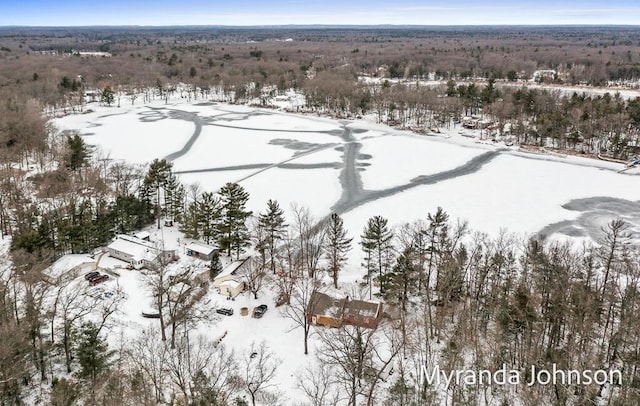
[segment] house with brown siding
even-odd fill
[[[334,298],[321,292],[314,292],[309,302],[310,310],[307,315],[308,322],[315,325],[319,325],[327,327],[340,327],[343,321],[342,318],[343,311],[346,300],[345,298]]]
[[[307,316],[309,323],[329,327],[339,327],[345,324],[368,328],[376,329],[382,317],[382,311],[383,307],[382,302],[357,300],[350,300],[349,297],[343,298],[335,298],[323,293],[318,292],[314,292],[309,303],[310,310]]]

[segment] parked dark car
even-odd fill
[[[232,316],[234,312],[233,313],[233,309],[229,308],[218,308],[216,311],[217,313],[228,316]]]
[[[266,304],[262,304],[254,308],[253,315],[254,318],[261,318],[267,310],[268,308]]]
[[[109,276],[103,274],[93,278],[89,281],[92,286],[102,283],[109,279]]]
[[[100,275],[100,273],[96,271],[92,271],[84,275],[85,280],[89,280],[88,281]]]
[[[90,282],[97,278],[98,278],[103,275],[98,272],[96,272],[96,273],[87,278],[86,279]]]

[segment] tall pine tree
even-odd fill
[[[78,361],[81,367],[80,377],[89,379],[93,382],[104,372],[108,370],[110,364],[109,360],[113,353],[109,351],[107,342],[99,334],[99,328],[94,324],[89,322],[84,324],[79,332],[79,339],[77,343],[77,355]]]
[[[265,240],[266,249],[269,254],[272,272],[275,274],[276,260],[275,262],[277,242],[283,238],[287,226],[285,222],[283,210],[280,207],[277,201],[269,200],[267,203],[267,212],[259,215],[259,226],[263,229],[266,234],[266,242]]]
[[[365,254],[367,271],[370,282],[373,277],[372,272],[378,271],[378,279],[381,283],[381,293],[384,293],[385,287],[382,280],[384,275],[391,266],[392,256],[392,241],[393,235],[388,226],[388,220],[381,216],[374,216],[368,220],[361,236],[361,245]]]
[[[210,279],[213,280],[222,270],[223,269],[218,250],[213,251],[212,259],[210,265]]]
[[[324,245],[324,249],[325,255],[329,263],[329,271],[332,277],[335,288],[339,288],[337,284],[339,271],[347,259],[347,253],[351,248],[352,238],[347,238],[347,233],[344,227],[343,220],[337,213],[332,213],[326,227],[326,231]]]
[[[207,244],[211,242],[219,239],[219,229],[222,219],[222,208],[221,199],[212,193],[208,192],[204,192],[201,196],[196,206],[197,208],[197,214],[196,214],[198,229],[200,234]]]
[[[180,219],[183,212],[185,191],[184,193],[184,187],[178,180],[174,173],[170,173],[168,177],[164,188],[165,192],[163,210],[165,219],[172,223],[175,221]]]
[[[76,134],[67,137],[67,148],[68,150],[65,159],[65,166],[72,171],[79,171],[84,166],[85,166],[90,156],[90,153],[86,144],[80,135]]]
[[[150,165],[144,180],[142,189],[144,198],[150,201],[155,197],[156,205],[155,215],[157,219],[158,228],[160,228],[160,222],[161,198],[162,192],[166,187],[172,175],[172,163],[169,162],[163,159],[161,160],[155,159]]]
[[[221,197],[223,215],[219,227],[220,234],[219,238],[219,242],[222,249],[226,250],[229,256],[235,251],[238,260],[245,247],[249,245],[249,233],[246,224],[246,220],[253,212],[246,210],[246,204],[249,198],[249,194],[237,183],[228,183],[220,189],[219,193]]]

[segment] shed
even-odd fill
[[[189,256],[195,257],[203,260],[210,261],[213,257],[214,252],[219,250],[219,247],[217,246],[210,245],[195,241],[190,243],[186,247],[186,254]]]
[[[134,234],[133,236],[138,239],[146,241],[150,241],[150,233],[147,231],[141,231],[139,232]]]
[[[243,278],[251,266],[251,259],[247,258],[243,260],[233,262],[223,269],[214,279],[213,286],[219,290],[221,294],[228,296],[229,294],[229,289],[234,290],[239,289],[238,293],[231,296],[235,296],[244,290],[245,286]],[[233,284],[227,283],[225,282],[233,282]]]
[[[235,297],[241,293],[245,290],[245,286],[244,282],[235,280],[228,280],[220,283],[219,287],[221,295],[229,297]]]

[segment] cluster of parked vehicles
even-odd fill
[[[265,304],[261,304],[253,309],[252,317],[255,318],[261,318],[266,312],[268,308],[269,307]],[[232,308],[220,308],[216,309],[217,314],[221,314],[227,316],[231,316],[235,313],[234,312]]]
[[[94,286],[104,282],[108,280],[109,279],[109,275],[103,274],[97,271],[93,271],[93,272],[88,273],[84,276],[85,280],[87,280],[91,286]]]

